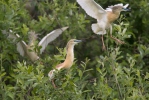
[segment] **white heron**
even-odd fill
[[[109,29],[110,27],[110,37],[118,42],[119,43],[121,44],[125,43],[120,40],[112,36],[112,27],[111,23],[115,21],[117,19],[118,19],[119,16],[121,11],[128,11],[131,9],[127,9],[127,8],[129,4],[127,4],[123,6],[122,2],[121,4],[117,4],[113,6],[110,6],[105,10],[98,4],[93,0],[77,0],[78,4],[83,8],[88,15],[97,20],[97,23],[92,24],[91,27],[94,33],[97,34],[102,35],[102,39],[103,49],[105,49],[104,41],[103,39],[103,35],[106,34],[106,29]]]
[[[35,61],[39,59],[39,57],[35,51],[34,49],[35,47],[35,43],[37,36],[35,33],[36,32],[31,31],[30,33],[29,31],[29,43],[27,44],[22,40],[17,42],[16,44],[17,46],[17,50],[20,54],[22,56],[27,56],[30,60],[34,62]],[[41,46],[40,53],[41,55],[42,53],[45,49],[49,43],[56,39],[61,33],[62,35],[62,32],[66,30],[68,27],[64,27],[59,29],[54,30],[42,38],[42,39],[38,44],[38,46]],[[20,38],[21,37],[17,34],[12,34],[12,30],[9,34],[8,32],[8,39],[12,39],[13,41],[13,42]],[[4,34],[7,32],[3,32]]]

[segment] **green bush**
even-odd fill
[[[148,93],[149,85],[149,44],[148,46],[149,39],[148,30],[149,24],[149,5],[147,0],[116,0],[112,1],[108,0],[94,0],[105,8],[110,5],[122,2],[123,4],[129,3],[131,8],[131,12],[123,12],[118,20],[113,23],[113,35],[126,43],[122,45],[118,44],[110,38],[109,34],[104,35],[105,43],[108,51],[102,51],[102,45],[100,37],[92,32],[91,27],[91,23],[96,22],[96,20],[88,16],[83,9],[79,6],[75,0],[32,0],[33,13],[25,9],[28,0],[0,0],[0,41],[1,39],[0,48],[0,100],[70,100],[149,100],[149,91]],[[23,40],[28,43],[28,32],[32,30],[39,34],[39,40],[52,30],[69,25],[69,29],[66,31],[59,37],[51,43],[48,46],[41,56],[40,54],[41,60],[33,63],[25,57],[20,56],[16,49],[15,43],[12,43],[11,40],[6,39],[7,35],[2,34],[2,31],[7,31],[11,30],[20,35]],[[81,39],[85,41],[75,46],[74,50],[75,56],[75,61],[72,67],[68,70],[62,70],[57,73],[55,77],[55,83],[58,87],[55,89],[48,77],[48,72],[65,59],[66,54],[65,47],[67,42],[73,38]]]

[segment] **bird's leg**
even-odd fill
[[[106,50],[106,48],[104,42],[103,33],[101,37],[102,43],[102,50]]]
[[[57,88],[54,82],[54,79],[50,80],[52,81],[52,84],[54,88]]]
[[[124,44],[124,42],[112,36],[112,33],[110,37],[116,41],[120,44]]]
[[[112,25],[110,25],[110,37],[116,41],[120,44],[124,44],[124,42],[112,36]]]

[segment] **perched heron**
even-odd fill
[[[119,16],[121,11],[128,11],[131,9],[127,9],[127,8],[129,4],[126,4],[124,7],[123,4],[117,4],[113,6],[110,6],[105,10],[93,0],[77,0],[78,4],[83,8],[88,15],[96,19],[97,19],[97,23],[92,24],[91,29],[92,27],[93,32],[96,34],[102,35],[101,40],[102,38],[103,49],[105,49],[104,41],[103,39],[103,35],[106,34],[106,29],[109,29],[110,27],[110,37],[118,42],[119,43],[121,44],[125,43],[120,40],[112,36],[112,27],[111,23],[115,21],[117,19],[118,19]]]
[[[54,79],[53,81],[54,75],[54,74],[57,70],[58,71],[63,68],[65,69],[69,69],[72,65],[74,60],[74,48],[75,44],[79,43],[80,41],[81,43],[81,40],[71,39],[67,44],[66,48],[67,52],[66,58],[64,62],[56,66],[55,69],[51,70],[48,74],[50,80],[51,80],[54,87],[55,89],[56,87],[55,83],[54,85]]]
[[[17,50],[20,54],[22,56],[28,56],[29,59],[34,62],[35,61],[39,59],[39,57],[35,51],[34,49],[35,45],[35,42],[37,38],[37,34],[36,36],[35,32],[31,31],[33,32],[29,32],[29,42],[28,46],[24,41],[21,41],[17,42]],[[38,46],[41,46],[40,53],[41,55],[42,53],[45,49],[49,43],[56,39],[61,33],[62,35],[62,32],[66,30],[68,27],[64,27],[59,29],[54,30],[48,34],[44,37],[42,39],[38,44]],[[9,33],[8,35],[8,39],[13,39],[13,41],[15,41],[19,38],[21,37],[17,34],[16,35]],[[4,34],[6,33],[4,32],[3,32]]]

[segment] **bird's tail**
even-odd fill
[[[92,27],[92,31],[96,34],[101,35],[106,33],[104,32],[103,32],[97,23],[93,24],[92,23],[91,29]]]
[[[98,24],[92,24],[91,29],[92,27],[92,31],[96,34],[98,33],[99,28]]]

